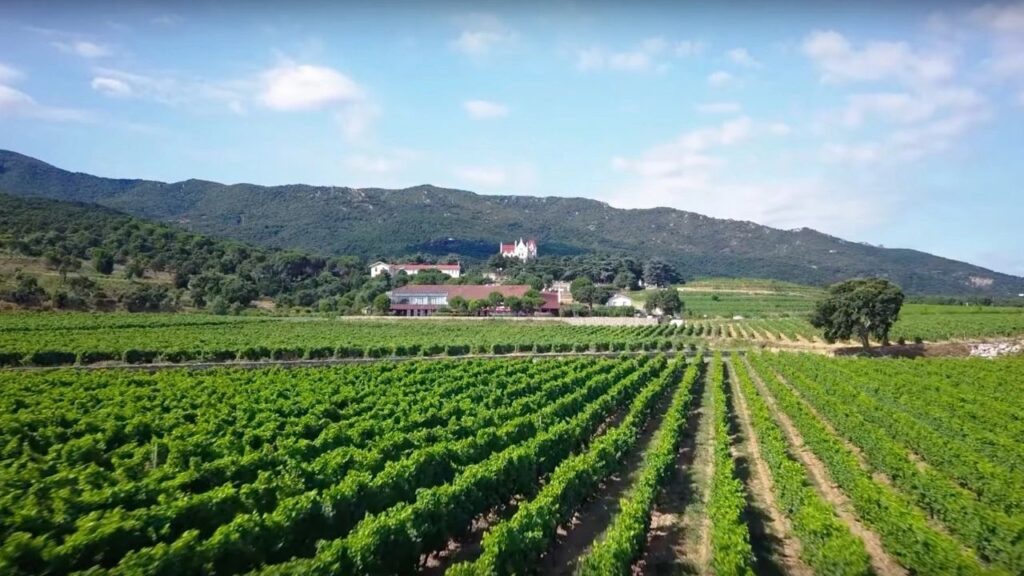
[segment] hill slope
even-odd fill
[[[425,185],[401,190],[367,189],[297,185],[268,187],[246,184],[227,185],[194,179],[176,183],[102,178],[63,170],[14,152],[0,151],[0,190],[17,195],[96,203],[138,216],[179,223],[196,232],[225,236],[272,247],[294,247],[330,254],[350,254],[368,257],[401,255],[419,251],[437,254],[457,253],[469,258],[484,258],[496,252],[498,242],[524,236],[537,237],[542,254],[574,254],[598,251],[664,258],[688,276],[741,276],[767,278],[819,285],[861,275],[889,276],[912,294],[1009,295],[1024,291],[1024,279],[914,250],[881,248],[847,241],[809,229],[780,230],[748,222],[718,219],[670,208],[623,210],[590,199],[553,197],[489,196]]]

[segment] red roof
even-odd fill
[[[395,268],[401,270],[414,270],[418,271],[430,269],[447,270],[460,270],[460,264],[388,264],[389,267]]]
[[[515,248],[515,244],[514,243],[508,244],[504,243],[500,244],[500,250],[502,253],[509,252],[514,252]]]
[[[459,296],[467,300],[474,300],[485,299],[493,292],[498,292],[505,296],[513,296],[522,297],[532,288],[528,285],[417,285],[412,284],[397,288],[392,291],[392,300],[404,295],[427,294],[446,294],[449,299]]]

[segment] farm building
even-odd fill
[[[460,297],[467,301],[488,299],[491,293],[497,292],[506,297],[522,298],[532,288],[527,285],[408,285],[390,291],[391,305],[390,310],[398,316],[429,316],[442,307],[447,307],[453,298]],[[540,313],[558,313],[558,294],[550,292],[540,292],[544,301],[540,309]],[[496,309],[488,311],[494,313],[509,313],[502,305]]]
[[[409,275],[414,275],[423,270],[435,269],[453,278],[459,278],[461,274],[461,267],[459,263],[451,264],[405,264],[387,263],[382,261],[378,261],[371,265],[370,270],[371,277],[376,277],[385,272],[393,276],[402,271]]]
[[[620,293],[614,295],[607,301],[606,306],[613,307],[635,307],[633,299],[626,295]]]
[[[536,240],[532,239],[528,239],[525,241],[521,238],[513,243],[501,243],[499,249],[500,255],[510,258],[516,258],[525,261],[537,258],[538,254]]]

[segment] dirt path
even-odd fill
[[[654,435],[665,417],[674,389],[669,389],[663,396],[647,421],[635,446],[626,456],[621,469],[606,480],[598,489],[593,497],[582,504],[568,524],[559,527],[553,544],[541,559],[537,569],[538,574],[557,576],[573,574],[580,557],[588,551],[600,535],[604,533],[619,510],[620,499],[635,482],[641,473],[644,455],[650,448]]]
[[[878,535],[863,524],[858,519],[848,498],[832,481],[824,465],[812,451],[806,447],[801,436],[789,418],[777,405],[774,398],[769,392],[760,376],[747,362],[753,383],[777,419],[794,453],[809,472],[814,484],[826,501],[832,505],[840,519],[848,526],[852,533],[863,541],[874,572],[882,576],[895,575],[903,576],[909,573],[899,563],[886,552]]]
[[[713,427],[708,417],[710,388],[704,376],[696,385],[693,392],[695,401],[688,416],[681,448],[673,470],[655,503],[644,553],[633,570],[634,574],[692,574],[707,573],[710,551],[710,538],[703,532],[707,497],[709,492],[713,461]]]
[[[737,469],[745,481],[749,498],[747,515],[751,533],[752,544],[757,562],[755,567],[758,574],[785,574],[797,576],[813,576],[814,571],[800,559],[801,544],[794,534],[790,521],[782,512],[775,497],[772,475],[761,455],[758,437],[754,431],[745,397],[737,382],[735,372],[731,362],[727,362],[732,403],[740,440],[734,445],[738,454]]]

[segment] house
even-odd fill
[[[521,298],[532,289],[529,285],[408,285],[393,290],[389,293],[392,313],[401,316],[429,316],[442,307],[447,307],[453,298],[460,297],[467,301],[487,299],[494,291],[506,297],[514,296]],[[557,293],[550,292],[540,292],[544,302],[540,309],[540,313],[557,313],[559,308]],[[489,312],[505,313],[509,312],[503,306]]]
[[[619,293],[614,295],[606,302],[606,306],[613,307],[635,307],[634,302],[631,298],[623,294]]]
[[[550,291],[556,293],[558,296],[558,302],[561,304],[573,304],[573,299],[570,288],[570,283],[565,281],[556,281],[551,284]]]
[[[370,273],[371,277],[376,277],[385,272],[392,276],[403,270],[407,275],[414,275],[423,270],[427,270],[432,269],[437,270],[453,278],[459,278],[461,274],[461,267],[459,263],[451,264],[406,264],[388,263],[379,261],[372,264],[370,268]]]
[[[525,261],[537,258],[538,254],[536,241],[533,239],[528,239],[525,241],[521,238],[512,244],[500,243],[499,250],[500,255],[510,258],[516,258]]]

